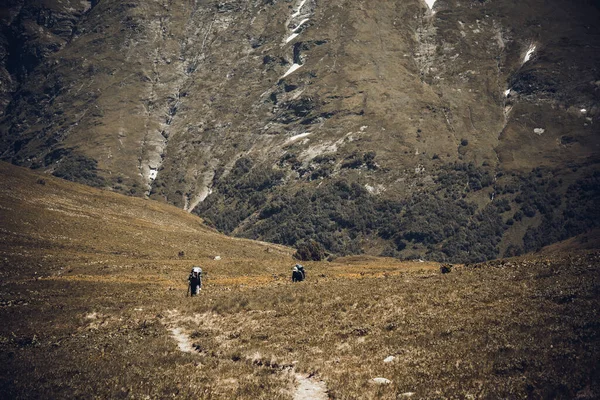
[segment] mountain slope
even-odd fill
[[[149,200],[128,197],[73,183],[52,177],[44,177],[22,168],[0,162],[0,218],[3,224],[0,234],[4,258],[2,270],[3,281],[11,281],[17,277],[80,276],[95,276],[99,281],[119,270],[124,279],[160,282],[178,287],[187,276],[171,276],[159,271],[169,268],[179,269],[179,274],[185,274],[194,265],[199,264],[210,269],[210,279],[216,282],[242,274],[250,276],[257,274],[255,267],[260,265],[260,274],[277,273],[284,265],[293,264],[291,249],[276,245],[227,237],[205,226],[199,218],[172,206]],[[98,260],[104,265],[99,267]]]
[[[471,261],[530,250],[579,233],[598,224],[593,208],[598,155],[599,10],[592,1],[524,1],[436,1],[431,10],[425,2],[335,1],[120,2],[107,0],[76,6],[48,1],[37,7],[17,1],[7,8],[6,30],[20,33],[5,36],[9,49],[41,46],[42,40],[23,33],[34,23],[50,32],[55,26],[38,15],[60,15],[75,22],[67,38],[39,56],[39,62],[23,77],[6,61],[6,73],[19,83],[8,88],[0,139],[3,160],[46,170],[61,177],[140,196],[145,194],[197,213],[224,232],[292,245],[312,237],[332,252],[380,254]],[[544,191],[547,195],[530,194],[531,186]]]
[[[4,398],[138,398],[291,399],[311,379],[334,398],[520,398],[595,399],[600,391],[600,327],[597,316],[600,299],[599,252],[573,250],[573,242],[548,253],[468,265],[454,265],[448,273],[441,273],[439,264],[361,256],[343,257],[331,262],[306,262],[307,280],[301,283],[290,282],[291,249],[275,245],[227,237],[206,228],[196,216],[160,202],[124,196],[77,184],[0,162],[0,392]],[[191,266],[200,264],[204,271],[203,289],[198,297],[186,297],[186,278]],[[390,383],[380,386],[374,378],[386,378]]]

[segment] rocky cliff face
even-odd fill
[[[201,215],[222,231],[294,245],[310,237],[334,253],[365,252],[398,256],[461,260],[474,260],[522,252],[584,231],[597,225],[599,96],[600,92],[599,10],[592,1],[429,0],[387,1],[332,0],[180,1],[13,1],[2,8],[0,152],[2,159],[44,170],[59,176],[128,193],[159,198]]]

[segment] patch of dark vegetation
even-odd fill
[[[52,174],[57,177],[67,180],[96,187],[101,187],[105,186],[105,179],[98,175],[97,165],[97,161],[80,154],[76,154],[67,149],[57,149],[46,156],[44,161],[46,165],[57,164]]]
[[[322,245],[327,251],[342,255],[361,253],[364,240],[379,238],[389,241],[393,246],[388,255],[401,257],[407,246],[423,246],[431,260],[479,261],[496,257],[504,226],[496,204],[492,203],[482,211],[477,211],[475,206],[463,200],[452,202],[435,193],[416,195],[406,201],[387,200],[371,195],[361,185],[341,180],[319,187],[313,192],[301,190],[294,194],[277,194],[261,211],[257,222],[244,231],[243,235],[292,246],[309,239]]]
[[[280,104],[281,112],[277,115],[276,121],[285,124],[289,124],[293,122],[298,121],[306,117],[317,107],[317,103],[313,99],[309,98],[299,98],[301,99],[292,100]]]
[[[423,258],[445,262],[479,262],[500,257],[500,244],[511,226],[524,223],[530,226],[524,237],[512,237],[503,255],[514,256],[581,233],[600,225],[600,213],[595,206],[599,193],[598,173],[592,173],[569,186],[562,200],[565,184],[550,170],[535,169],[523,176],[516,174],[507,176],[488,167],[478,167],[473,164],[457,163],[442,166],[434,177],[435,186],[421,191],[401,200],[386,199],[372,194],[349,177],[331,181],[332,172],[337,162],[336,155],[328,154],[317,157],[307,166],[303,166],[294,153],[287,153],[281,158],[277,169],[252,165],[250,160],[240,159],[226,179],[217,185],[217,190],[199,206],[198,213],[219,230],[228,233],[235,231],[241,236],[297,247],[308,242],[318,244],[328,253],[339,255],[359,254],[374,241],[387,243],[381,255],[400,258]],[[278,186],[285,169],[296,171],[301,179],[309,182],[316,179],[324,179],[319,186],[306,186],[292,193],[282,191]],[[374,164],[375,153],[355,153],[343,160],[343,169],[365,169]],[[483,205],[472,200],[483,196],[489,201]]]
[[[488,169],[478,168],[472,163],[454,163],[442,167],[441,171],[436,177],[435,182],[441,185],[442,189],[450,193],[455,201],[458,193],[477,191],[492,185],[494,181],[493,175]]]
[[[519,73],[514,76],[509,87],[511,87],[513,91],[517,92],[521,95],[531,95],[535,94],[539,95],[546,94],[552,94],[556,93],[558,85],[555,79],[549,75],[541,73],[538,71],[527,70]]]
[[[451,272],[453,267],[453,265],[451,264],[442,264],[440,268],[440,271],[442,274],[446,274]]]
[[[284,168],[287,164],[288,165],[293,169],[291,170],[297,170],[302,166],[302,162],[298,160],[297,155],[293,153],[285,153],[281,158],[279,161],[279,166]]]
[[[313,240],[309,240],[309,241],[301,243],[297,246],[297,250],[294,256],[297,259],[303,261],[320,261],[325,259],[326,255],[325,251],[321,245],[317,242]]]
[[[203,216],[208,224],[216,227],[226,233],[230,233],[247,218],[259,209],[264,206],[267,201],[267,195],[273,188],[281,183],[284,176],[283,171],[266,166],[255,166],[250,158],[239,158],[230,172],[226,177],[215,182],[213,188],[214,192],[198,207],[198,213]]]
[[[376,170],[379,168],[375,162],[376,152],[372,151],[365,153],[355,151],[347,157],[342,164],[342,168],[354,169],[358,169],[362,167],[371,170]]]
[[[600,226],[600,209],[597,202],[600,197],[600,171],[595,171],[586,175],[569,185],[561,200],[560,187],[557,179],[552,177],[552,172],[537,169],[533,172],[523,184],[522,191],[518,197],[523,205],[522,209],[525,216],[529,210],[530,214],[539,212],[542,219],[538,227],[530,227],[523,238],[524,246],[524,251],[531,251],[538,250],[542,247],[580,234]]]

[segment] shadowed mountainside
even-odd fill
[[[595,228],[600,220],[592,203],[597,202],[600,35],[599,10],[593,1],[438,0],[431,9],[424,1],[279,1],[61,1],[30,2],[13,0],[0,8],[2,23],[0,157],[10,162],[43,170],[63,178],[138,196],[149,196],[202,215],[207,222],[222,232],[294,246],[312,238],[332,253],[384,255],[442,260],[475,261],[524,253]]]

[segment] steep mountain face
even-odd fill
[[[165,1],[11,1],[0,10],[2,20],[0,158],[66,178],[135,195],[148,195],[202,215],[207,222],[228,233],[293,245],[310,238],[337,254],[364,252],[397,256],[471,261],[522,253],[598,226],[598,127],[600,112],[600,11],[594,1],[527,0],[516,3],[508,0],[369,1],[347,0]]]

